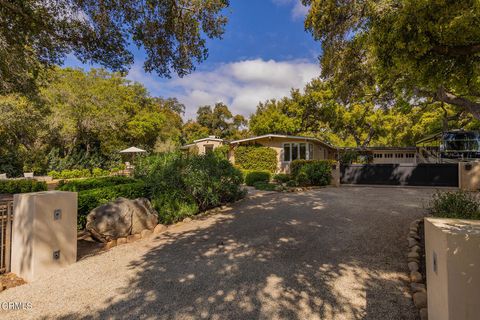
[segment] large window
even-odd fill
[[[283,160],[284,162],[288,162],[299,159],[308,160],[314,159],[313,158],[313,144],[309,143],[285,143],[283,146]]]

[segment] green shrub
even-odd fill
[[[253,186],[255,182],[259,182],[259,181],[268,183],[270,180],[271,175],[269,171],[248,171],[245,176],[245,184],[249,186]]]
[[[47,186],[46,182],[43,182],[32,179],[17,179],[13,180],[0,180],[0,194],[8,194],[27,193],[32,192],[47,191]]]
[[[330,183],[332,166],[334,162],[330,160],[294,160],[290,165],[291,174],[295,179],[299,185],[306,186],[310,185],[321,186],[327,185]]]
[[[57,171],[53,170],[47,173],[49,174],[47,175],[55,179],[70,179],[81,178],[96,177],[107,176],[110,174],[110,170],[107,170],[99,168],[93,168],[91,172],[90,169],[77,169]]]
[[[287,187],[297,187],[298,185],[297,181],[293,180],[289,180],[291,181],[287,181],[286,184]]]
[[[253,184],[253,187],[254,185],[255,189],[265,191],[277,191],[279,188],[280,187],[276,185],[268,182],[262,181],[258,181]]]
[[[99,206],[107,203],[121,197],[132,199],[143,197],[148,197],[149,192],[144,182],[136,182],[134,183],[124,184],[100,188],[81,191],[78,194],[78,219],[77,223],[79,229],[84,229],[86,222],[86,217],[90,211]]]
[[[273,176],[273,180],[279,183],[286,183],[286,182],[291,180],[292,179],[290,175],[288,174],[281,174],[281,173]]]
[[[465,192],[460,190],[461,191],[445,192],[437,192],[434,194],[429,206],[429,210],[431,214],[438,217],[451,218],[480,220],[480,204],[472,193]]]
[[[61,180],[56,190],[77,192],[85,190],[94,189],[124,184],[137,182],[138,181],[130,177],[122,176],[110,176],[112,177],[91,178],[74,180],[64,181],[66,180]]]
[[[207,209],[217,206],[221,204],[239,199],[245,195],[241,188],[242,176],[240,171],[232,166],[230,162],[212,153],[204,155],[183,155],[179,153],[170,153],[145,158],[137,164],[135,172],[136,177],[145,181],[151,193],[152,204],[159,213],[159,220],[164,223],[172,223]]]
[[[265,170],[271,172],[275,172],[277,168],[277,153],[274,149],[257,145],[251,146],[238,146],[235,150],[235,162],[240,168],[248,170]]]
[[[228,159],[228,155],[230,148],[228,145],[221,145],[223,146],[219,146],[213,150],[214,154],[219,158],[227,160]]]

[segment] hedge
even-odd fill
[[[107,203],[121,197],[132,199],[143,197],[148,197],[149,192],[144,182],[136,182],[135,183],[123,184],[114,186],[85,190],[78,193],[78,218],[77,223],[79,229],[84,229],[86,222],[86,217],[90,211],[99,206]]]
[[[332,166],[335,162],[331,160],[293,160],[290,165],[290,171],[292,176],[296,181],[300,185],[309,185],[322,186],[330,184]]]
[[[67,181],[63,180],[60,181],[57,190],[66,191],[78,192],[86,190],[107,187],[124,184],[137,182],[138,181],[130,177],[122,176],[110,176],[112,177],[91,178]]]
[[[23,193],[43,191],[47,191],[47,186],[46,182],[34,180],[35,179],[16,179],[14,180],[0,180],[0,194],[10,194]]]
[[[270,180],[271,175],[269,171],[247,171],[245,175],[245,184],[249,186],[254,186],[256,182],[261,182],[268,183]]]
[[[99,168],[93,168],[92,170],[88,169],[77,169],[57,171],[53,170],[53,171],[48,172],[48,177],[49,176],[55,179],[70,179],[79,178],[98,177],[107,176],[112,172],[109,170],[107,170]],[[116,171],[114,170],[112,169],[112,171]],[[117,169],[119,168],[114,168]]]
[[[240,146],[235,149],[235,164],[242,169],[251,170],[265,170],[271,172],[275,172],[277,168],[277,153],[273,148],[256,145],[251,146]]]

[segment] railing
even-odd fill
[[[10,272],[11,243],[12,235],[13,205],[13,200],[11,199],[0,198],[0,274]]]

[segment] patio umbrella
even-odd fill
[[[135,158],[135,154],[140,153],[145,153],[146,151],[142,149],[135,147],[129,147],[129,148],[122,150],[118,153],[125,154],[132,154],[132,163]]]

